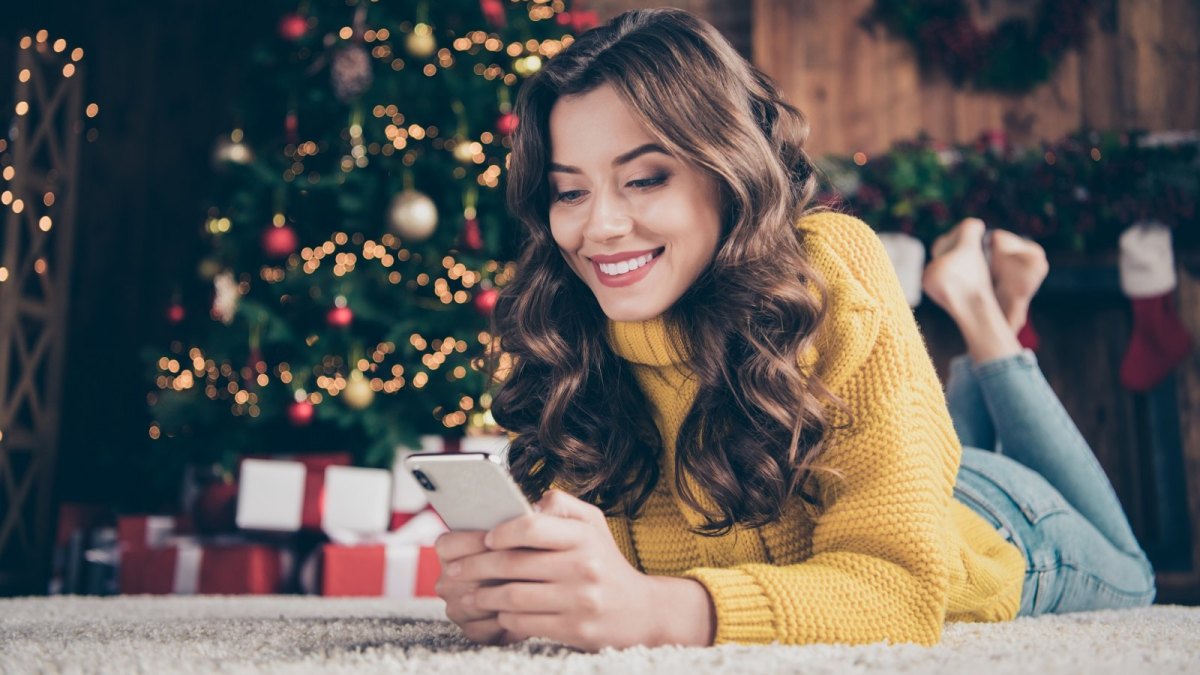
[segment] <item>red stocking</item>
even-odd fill
[[[1120,377],[1122,384],[1131,391],[1143,392],[1154,388],[1192,352],[1192,341],[1178,314],[1175,304],[1173,292],[1156,297],[1133,299],[1134,325],[1128,349],[1121,364]]]
[[[1192,352],[1192,341],[1175,308],[1174,291],[1177,285],[1170,230],[1159,222],[1140,222],[1130,227],[1120,236],[1120,256],[1119,263],[1122,289],[1133,303],[1134,323],[1130,343],[1120,368],[1120,382],[1131,391],[1143,392],[1154,388]]]

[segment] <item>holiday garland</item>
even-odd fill
[[[861,21],[868,29],[880,24],[893,35],[905,39],[912,44],[923,69],[935,69],[946,73],[959,86],[969,83],[976,89],[1013,93],[1027,92],[1052,76],[1065,52],[1082,46],[1086,42],[1088,18],[1093,9],[1092,0],[1043,0],[1037,3],[1034,20],[1011,18],[1001,22],[994,30],[984,30],[972,20],[969,7],[964,0],[877,0]]]
[[[1137,221],[1156,220],[1173,229],[1177,248],[1200,249],[1200,134],[1081,132],[1057,142],[1017,148],[999,132],[982,134],[976,142],[952,146],[924,138],[898,144],[880,156],[826,157],[819,161],[827,182],[817,199],[859,216],[880,231],[903,231],[928,243],[967,216],[981,217],[989,226],[1007,229],[1037,240],[1049,250],[1104,254],[1116,251],[1121,232]]]

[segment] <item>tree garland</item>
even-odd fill
[[[880,24],[893,35],[906,39],[915,48],[921,68],[944,71],[959,87],[969,82],[975,89],[1015,94],[1027,92],[1051,77],[1065,52],[1083,46],[1087,36],[1087,21],[1094,8],[1094,0],[1043,0],[1036,5],[1034,22],[1021,18],[1009,18],[990,31],[983,30],[972,19],[966,0],[876,0],[870,11],[862,17],[861,24],[869,30]]]

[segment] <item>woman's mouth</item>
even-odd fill
[[[662,247],[654,252],[622,262],[613,264],[603,264],[592,261],[592,266],[597,278],[602,284],[612,287],[626,286],[637,282],[646,276],[664,251],[666,247]]]

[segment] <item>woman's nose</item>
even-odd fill
[[[593,241],[605,241],[628,233],[632,228],[632,218],[628,211],[628,203],[619,195],[610,194],[606,191],[599,191],[592,201],[591,208],[585,230],[585,237]]]

